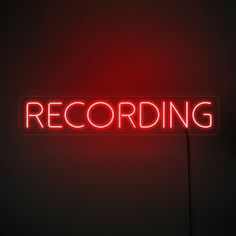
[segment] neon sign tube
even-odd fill
[[[31,97],[22,99],[20,106],[20,128],[23,133],[28,134],[125,134],[180,134],[184,129],[188,129],[191,134],[213,134],[217,132],[218,128],[218,104],[216,98],[206,97],[201,98],[197,97],[189,98],[180,97],[174,98],[143,98],[139,97],[131,98],[119,98],[115,97],[105,98],[80,97],[76,98],[65,97],[59,98]]]

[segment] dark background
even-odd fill
[[[189,95],[216,95],[220,101],[220,132],[214,136],[191,136],[191,170],[193,235],[236,235],[235,223],[235,189],[236,171],[235,148],[235,81],[235,5],[233,1],[198,1],[194,3],[189,1],[86,1],[73,3],[57,1],[53,2],[45,1],[9,1],[1,3],[1,137],[1,199],[1,229],[4,235],[188,235],[189,228],[188,213],[187,159],[186,136],[52,136],[22,136],[18,129],[19,115],[17,110],[21,96],[40,95],[76,96],[87,95],[99,96],[136,95],[140,96]]]

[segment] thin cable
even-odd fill
[[[192,217],[191,200],[191,153],[190,146],[189,133],[187,129],[185,129],[186,138],[187,152],[187,167],[188,183],[188,198],[189,214],[189,236],[192,236]]]

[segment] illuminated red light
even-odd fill
[[[73,102],[68,105],[67,106],[65,109],[64,114],[64,118],[67,124],[71,127],[77,129],[82,128],[86,125],[82,124],[74,124],[69,120],[68,116],[68,112],[70,109],[71,108],[76,105],[78,106],[78,105],[82,106],[80,105],[84,106],[85,104],[82,102],[76,101],[78,102]]]
[[[29,128],[29,121],[31,118],[35,118],[38,123],[42,129],[43,127],[44,129],[44,126],[41,121],[39,117],[40,117],[44,110],[43,105],[39,102],[27,102],[26,107],[26,112],[25,116],[26,120],[26,125],[25,123],[26,128]],[[30,111],[29,113],[29,111],[31,106],[37,106],[39,109],[39,111],[35,112]]]
[[[209,99],[200,100],[192,102],[186,99],[177,102],[173,99],[151,100],[137,99],[133,101],[131,100],[118,100],[114,101],[100,100],[89,101],[61,99],[59,100],[49,100],[32,99],[24,102],[24,113],[23,111],[24,121],[23,130],[48,130],[46,131],[55,130],[74,130],[86,132],[86,130],[112,130],[112,132],[128,129],[129,131],[136,130],[163,130],[170,130],[191,128],[209,130],[216,126],[214,123],[215,114],[213,100]],[[101,122],[99,113],[106,119]],[[78,113],[81,117],[77,117]]]
[[[139,103],[139,124],[140,128],[142,128],[146,129],[151,128],[155,126],[159,120],[160,116],[160,112],[158,107],[153,103],[148,101],[143,101]],[[157,116],[156,114],[156,118],[151,124],[147,125],[148,124],[143,124],[143,105],[150,106],[155,109]]]
[[[133,128],[136,128],[136,126],[134,122],[132,117],[135,113],[136,112],[136,108],[134,104],[132,102],[124,101],[118,104],[119,109],[118,110],[118,127],[120,128],[122,127],[121,123],[122,125],[122,120],[124,119],[128,119],[130,123]],[[122,107],[125,107],[123,106],[127,106],[131,107],[131,111],[127,113],[123,112]]]
[[[185,107],[184,111],[184,115],[181,115],[177,108],[176,109],[176,105],[171,101],[170,100],[169,106],[170,110],[169,114],[170,120],[169,127],[172,128],[173,128],[173,113],[175,113],[178,117],[186,129],[187,128],[190,126],[188,125],[189,121],[188,117],[189,115],[189,105],[188,101],[185,101],[184,103]]]
[[[52,107],[54,106],[58,106],[62,105],[62,102],[49,102],[48,105],[48,117],[47,115],[48,119],[48,127],[52,129],[62,128],[62,125],[60,125],[52,124],[53,117],[59,117],[60,115],[60,113],[56,113],[54,112],[53,114]]]
[[[91,125],[96,128],[100,129],[108,127],[113,121],[114,119],[114,111],[111,105],[110,106],[107,102],[99,101],[97,102],[96,102],[89,106],[89,107],[86,114],[87,116],[87,120],[89,123]],[[94,108],[95,110],[97,106],[101,106],[101,105],[105,106],[106,108],[107,106],[111,113],[111,117],[110,119],[107,123],[100,125],[102,124],[97,124],[93,121],[91,117],[91,113]]]

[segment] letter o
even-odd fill
[[[104,102],[96,102],[91,105],[90,106],[87,111],[87,119],[91,125],[95,127],[100,129],[108,127],[112,122],[114,119],[114,111],[112,107],[108,103]],[[91,120],[91,111],[98,105],[103,105],[107,107],[108,107],[111,112],[111,117],[108,123],[103,125],[99,125],[95,123]]]

